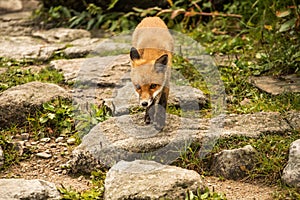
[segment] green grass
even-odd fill
[[[56,70],[52,69],[48,67],[42,69],[38,72],[34,72],[30,69],[24,69],[24,67],[33,63],[25,63],[14,61],[10,61],[4,60],[0,58],[0,67],[6,68],[5,72],[0,74],[0,92],[1,92],[9,88],[14,86],[23,84],[34,81],[48,82],[51,83],[62,84],[64,81],[63,75]]]
[[[300,194],[294,189],[286,186],[281,180],[282,172],[287,163],[290,144],[294,141],[300,138],[299,131],[294,131],[280,135],[272,134],[262,135],[257,138],[254,138],[242,136],[234,136],[226,138],[222,138],[218,140],[213,149],[204,159],[199,159],[198,155],[201,144],[195,143],[188,147],[186,151],[181,153],[180,157],[173,164],[178,166],[196,171],[203,175],[211,175],[210,171],[210,167],[212,163],[212,155],[223,150],[240,148],[249,145],[253,146],[257,151],[257,162],[252,170],[248,171],[248,176],[242,180],[249,182],[260,182],[269,185],[277,185],[282,187],[273,194],[277,199],[281,199],[289,197],[299,196]]]
[[[253,170],[249,172],[247,180],[255,180],[264,182],[270,184],[276,184],[281,183],[280,179],[282,171],[286,164],[288,159],[288,155],[290,144],[294,141],[300,138],[299,132],[295,131],[291,133],[286,133],[282,135],[270,134],[266,135],[262,135],[258,138],[254,138],[242,136],[234,136],[227,138],[223,138],[218,140],[213,149],[208,156],[201,161],[198,157],[198,152],[200,148],[201,144],[197,143],[191,145],[193,146],[188,147],[187,151],[182,153],[176,165],[178,164],[182,167],[195,170],[204,175],[209,175],[210,166],[212,157],[213,154],[221,151],[221,150],[241,148],[248,144],[253,146],[258,152],[258,161],[255,166]]]
[[[226,195],[222,194],[224,193],[219,193],[212,191],[211,191],[207,188],[206,187],[203,191],[199,189],[198,189],[196,193],[190,192],[192,191],[187,191],[187,193],[185,199],[186,200],[227,200]]]
[[[0,167],[0,171],[7,169],[10,166],[18,163],[23,160],[30,158],[30,154],[31,154],[30,150],[23,152],[22,156],[18,150],[17,145],[12,142],[11,137],[12,135],[6,132],[7,131],[0,130],[0,145],[3,151],[4,155],[4,162],[2,166]]]
[[[62,198],[60,199],[67,200],[84,200],[103,199],[104,191],[104,182],[106,175],[106,171],[104,171],[98,170],[100,171],[95,171],[91,172],[91,180],[92,186],[89,190],[81,192],[76,191],[71,188],[65,188],[63,185],[60,189],[59,187],[60,194],[61,192]]]

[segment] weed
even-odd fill
[[[77,108],[75,119],[76,121],[76,131],[77,129],[76,137],[79,143],[82,137],[90,131],[90,129],[100,122],[102,122],[108,119],[111,115],[111,114],[105,105],[101,105],[99,106],[92,104],[89,105],[88,104],[84,110],[80,110]]]
[[[0,171],[5,169],[12,165],[18,164],[21,161],[25,159],[29,158],[29,152],[23,152],[21,155],[16,144],[11,141],[11,132],[8,130],[0,130],[0,145],[3,151],[4,159],[3,165],[0,166]]]
[[[37,111],[34,115],[27,118],[28,122],[25,128],[27,131],[33,133],[34,137],[37,139],[44,137],[49,137],[66,136],[71,134],[75,132],[74,121],[74,110],[72,104],[69,100],[64,100],[59,98],[50,102],[47,102],[42,105],[42,109]]]
[[[85,191],[84,191],[80,193],[74,190],[65,188],[63,185],[59,190],[62,195],[62,199],[67,200],[88,200],[99,199],[103,199],[104,191],[104,181],[106,176],[105,171],[102,171],[98,170],[100,171],[95,171],[91,172],[92,185],[92,189]]]
[[[195,195],[192,191],[187,191],[187,193],[185,199],[186,200],[225,200],[227,199],[224,194],[211,191],[207,188],[203,189],[205,190],[198,189]]]

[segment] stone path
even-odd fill
[[[176,85],[182,76],[172,83],[170,99],[169,103],[176,107],[182,107],[184,112],[181,117],[174,115],[168,114],[166,127],[159,133],[150,125],[144,125],[142,113],[130,114],[130,109],[137,105],[136,98],[128,73],[130,69],[129,59],[127,54],[130,48],[130,37],[124,35],[107,40],[100,38],[91,38],[89,31],[63,28],[48,30],[35,30],[25,18],[29,16],[27,12],[22,12],[4,15],[0,15],[0,57],[19,60],[30,59],[50,62],[50,66],[62,72],[67,82],[75,82],[74,88],[70,89],[47,83],[33,82],[8,89],[0,94],[0,129],[9,126],[13,123],[21,124],[26,121],[26,116],[30,115],[45,102],[58,97],[73,100],[74,104],[85,105],[90,103],[99,104],[104,101],[115,116],[97,125],[86,134],[79,146],[74,147],[74,141],[64,137],[43,138],[38,141],[33,141],[27,134],[15,136],[14,140],[20,147],[21,154],[25,150],[32,152],[33,157],[28,161],[21,162],[20,166],[14,166],[0,174],[0,196],[10,197],[13,192],[24,191],[22,187],[16,189],[8,194],[2,185],[9,183],[19,184],[25,180],[16,180],[10,178],[25,178],[35,182],[34,192],[22,193],[22,198],[38,198],[38,194],[46,198],[59,199],[54,184],[42,181],[43,180],[54,182],[57,188],[61,185],[72,186],[79,191],[88,189],[90,180],[82,176],[74,178],[70,175],[77,173],[88,173],[104,165],[110,168],[105,181],[105,199],[126,198],[142,198],[140,199],[167,197],[171,198],[184,197],[185,192],[189,190],[194,192],[207,186],[220,192],[228,193],[228,199],[268,199],[275,188],[226,180],[222,182],[214,177],[201,177],[195,171],[169,166],[190,144],[197,142],[205,144],[204,153],[211,148],[216,139],[239,135],[243,136],[256,137],[265,134],[280,134],[300,129],[299,119],[300,111],[291,111],[285,114],[273,112],[265,112],[243,115],[216,113],[210,118],[202,118],[198,111],[210,101],[215,104],[219,99],[212,98],[208,99],[203,92],[188,85]],[[298,154],[300,143],[296,141],[291,145],[290,152],[291,157],[284,172],[284,177],[287,183],[299,187],[299,178],[290,174],[299,174],[299,158]],[[223,164],[215,163],[215,167],[220,166],[221,169],[213,169],[216,176],[225,176],[229,179],[241,178],[222,174],[227,170],[236,175],[247,164],[238,162],[238,158],[232,161],[232,167],[224,166],[224,159],[219,162]],[[204,67],[211,62],[205,62],[205,56],[199,56],[192,55],[191,60],[197,64],[201,63]],[[219,154],[232,158],[234,153],[239,156],[245,148]],[[60,54],[69,59],[52,60],[54,56]],[[0,146],[0,167],[3,162],[3,151]],[[183,51],[188,51],[188,41],[184,41]],[[208,75],[209,79],[218,86],[218,82]],[[218,87],[220,91],[214,90],[218,95],[222,94],[222,88]],[[297,77],[291,87],[298,84]],[[217,161],[221,159],[215,155]],[[41,188],[40,184],[48,189]]]

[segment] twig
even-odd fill
[[[215,12],[210,13],[204,12],[185,12],[185,16],[192,16],[196,15],[209,16],[214,16],[229,17],[242,18],[242,15],[234,14],[227,14]]]

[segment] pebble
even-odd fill
[[[78,181],[82,181],[84,177],[83,176],[79,176],[78,179]]]
[[[56,143],[63,142],[64,138],[65,137],[59,137],[55,139],[55,141]]]
[[[44,152],[39,152],[41,153],[37,153],[36,156],[39,156],[37,157],[48,159],[52,157],[52,155],[48,153]]]
[[[67,144],[71,145],[75,144],[76,140],[75,138],[70,138],[67,140]]]
[[[65,143],[59,142],[58,145],[61,146],[68,146],[67,143]]]
[[[53,144],[50,144],[50,148],[56,148],[56,144],[55,143],[51,143]]]
[[[41,139],[40,140],[40,141],[46,143],[50,142],[51,139],[49,138],[43,138]]]
[[[36,145],[40,142],[38,141],[33,141],[32,140],[31,145]]]
[[[25,146],[30,148],[31,146],[32,148],[32,144],[29,142],[25,142]]]

